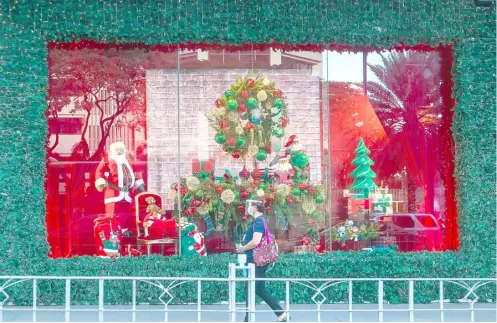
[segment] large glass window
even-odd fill
[[[253,221],[247,210],[247,200],[262,198],[269,227],[276,237],[281,252],[329,252],[340,250],[436,251],[445,249],[444,221],[455,214],[452,137],[450,132],[451,116],[444,87],[443,58],[438,51],[391,50],[378,53],[352,53],[288,51],[270,49],[246,50],[179,50],[160,46],[152,48],[134,46],[51,44],[49,50],[50,83],[47,114],[49,133],[47,143],[47,228],[52,258],[91,255],[107,257],[155,254],[171,255],[208,254],[234,251]]]
[[[383,239],[387,245],[394,245],[401,251],[440,251],[451,245],[451,241],[444,241],[445,220],[453,220],[456,215],[456,204],[454,198],[453,160],[454,148],[450,129],[452,120],[447,93],[448,74],[442,71],[448,65],[443,60],[442,51],[393,50],[376,53],[354,53],[342,54],[334,52],[329,54],[330,137],[332,192],[332,212],[336,219],[367,221],[375,223],[387,222],[395,226],[396,230],[386,230],[391,226],[382,226],[380,238],[371,242],[380,244]]]

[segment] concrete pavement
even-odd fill
[[[164,322],[167,318],[168,322],[182,322],[197,321],[197,305],[180,305],[170,306],[167,316],[161,311],[165,308],[161,306],[139,305],[136,317],[136,322]],[[348,304],[343,304],[321,305],[321,322],[344,322],[349,321]],[[228,310],[228,305],[202,305],[201,322],[229,322],[230,316]],[[471,322],[471,313],[469,309],[469,304],[443,304],[446,310],[444,314],[444,322]],[[415,304],[413,313],[415,322],[440,322],[439,304]],[[317,305],[290,305],[291,321],[298,322],[316,322],[318,318]],[[5,306],[2,314],[4,322],[24,322],[33,320],[33,313],[30,307],[21,307]],[[93,321],[98,323],[99,315],[97,306],[72,306],[69,318],[71,322]],[[105,322],[132,322],[131,306],[106,306],[103,318]],[[357,322],[378,322],[377,304],[355,304],[352,309],[360,311],[352,314],[352,321]],[[408,304],[394,305],[384,304],[384,322],[402,322],[409,321]],[[48,307],[42,306],[36,314],[36,320],[42,322],[63,322],[65,318],[64,307],[58,306]],[[474,318],[475,322],[497,322],[496,303],[477,303],[475,307]],[[276,322],[276,317],[266,305],[257,305],[256,322]],[[236,315],[237,321],[242,322],[244,318],[244,314],[241,309]]]

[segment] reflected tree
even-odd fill
[[[47,117],[57,119],[63,108],[68,109],[70,114],[84,115],[84,121],[80,140],[73,148],[71,160],[97,160],[101,157],[113,126],[124,126],[133,129],[137,129],[144,124],[145,116],[145,72],[142,55],[136,51],[125,51],[119,52],[114,49],[92,49],[68,50],[52,49],[49,55],[49,84]],[[64,156],[54,153],[60,141],[59,127],[55,127],[54,132],[49,134],[55,137],[47,149],[47,156],[57,160],[64,160]],[[91,151],[88,142],[88,131],[92,117],[96,118],[98,145]]]
[[[392,52],[381,56],[383,64],[367,64],[380,82],[371,81],[367,82],[369,99],[389,138],[393,148],[404,164],[408,175],[408,212],[416,212],[416,187],[424,187],[425,212],[433,212],[434,184],[435,171],[438,167],[438,159],[432,157],[437,155],[439,143],[439,129],[441,125],[442,98],[440,88],[441,84],[440,71],[441,65],[439,52],[427,52],[404,51],[400,52]]]

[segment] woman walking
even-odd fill
[[[253,224],[249,226],[243,240],[243,245],[237,249],[237,253],[245,253],[247,256],[247,262],[253,263],[253,250],[259,245],[265,234],[267,226],[267,221],[264,215],[264,200],[258,196],[254,198],[246,201],[246,210],[249,215],[254,218]],[[283,310],[276,299],[270,294],[265,285],[265,281],[259,280],[255,282],[255,289],[256,295],[263,299],[271,308],[275,312],[278,322],[287,322],[287,315]],[[255,266],[255,278],[265,278],[268,265],[266,265],[261,267]],[[245,322],[248,322],[248,312],[245,318]]]

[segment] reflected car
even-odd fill
[[[395,213],[390,215],[378,215],[373,219],[373,223],[381,225],[381,232],[383,236],[395,237],[395,244],[397,244],[399,251],[417,251],[430,249],[432,245],[436,243],[434,240],[440,235],[440,226],[437,220],[432,214],[424,213]]]

